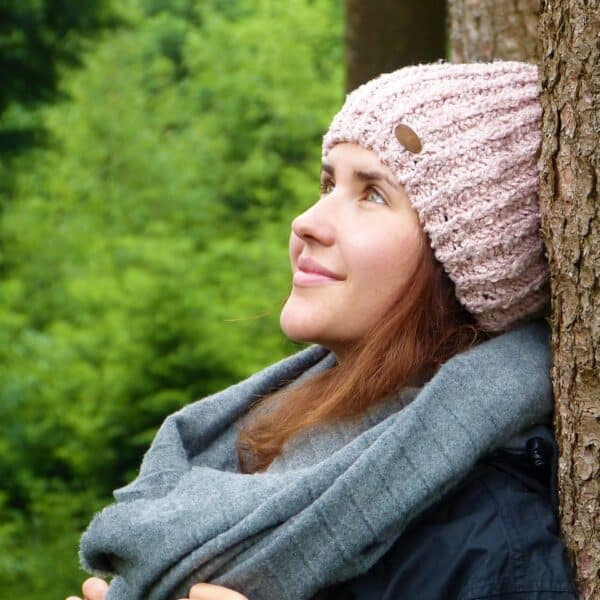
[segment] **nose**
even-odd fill
[[[333,245],[335,239],[335,235],[333,207],[327,202],[326,197],[323,197],[304,212],[297,216],[292,222],[292,233],[307,243],[314,242],[327,246]]]

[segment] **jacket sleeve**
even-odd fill
[[[577,600],[570,566],[559,534],[554,502],[555,487],[552,483],[555,472],[556,443],[550,442],[530,443],[523,452],[498,450],[479,462],[463,482],[427,511],[401,535],[389,551],[364,575],[324,590],[316,599],[381,600],[407,600],[417,598],[424,600],[504,600]]]

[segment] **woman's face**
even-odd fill
[[[422,232],[418,217],[401,185],[397,182],[389,169],[380,162],[376,154],[356,144],[343,143],[333,147],[322,164],[320,198],[314,205],[293,220],[289,247],[293,278],[292,290],[281,313],[280,324],[285,334],[295,340],[322,344],[342,358],[349,345],[361,340],[398,297],[414,270],[419,259]]]

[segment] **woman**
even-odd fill
[[[97,515],[82,538],[83,565],[98,575],[115,575],[106,598],[150,599],[393,598],[576,598],[571,575],[557,530],[554,481],[556,446],[552,436],[548,333],[542,317],[548,304],[548,269],[539,232],[536,162],[541,138],[536,66],[515,62],[449,64],[442,61],[387,73],[351,92],[324,137],[320,200],[292,222],[290,250],[294,284],[281,314],[281,328],[291,339],[317,343],[238,384],[169,416],[145,457],[137,480],[114,493],[118,502]],[[84,595],[91,600],[104,598],[107,584],[94,579],[86,581]]]

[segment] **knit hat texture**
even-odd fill
[[[548,265],[540,232],[538,155],[541,142],[541,108],[536,65],[515,61],[457,64],[442,61],[406,67],[379,76],[351,92],[323,138],[323,158],[337,143],[356,143],[376,153],[404,187],[430,240],[434,253],[455,285],[456,296],[483,329],[490,331],[508,330],[519,321],[541,314],[548,302]]]

